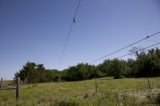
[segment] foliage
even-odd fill
[[[42,65],[44,64],[40,64],[36,65],[36,64],[31,62],[27,62],[26,65],[25,64],[21,70],[15,74],[15,77],[19,77],[17,76],[21,77],[22,82],[25,83],[32,83],[45,82],[54,81],[58,81],[59,72],[56,70],[46,70],[44,66]]]
[[[110,60],[109,59],[104,61],[104,62],[96,66],[82,63],[75,65],[77,66],[72,66],[68,68],[63,70],[64,71],[60,71],[53,69],[44,69],[46,68],[42,65],[44,64],[38,64],[30,62],[27,62],[20,71],[15,74],[15,77],[20,76],[22,81],[25,82],[31,83],[42,82],[61,81],[77,81],[95,78],[96,77],[113,77],[117,79],[117,78],[130,77],[153,77],[160,76],[160,49],[156,48],[158,49],[152,49],[145,53],[143,52],[137,55],[137,57],[135,60],[131,59],[125,60],[116,59]]]
[[[64,70],[63,72],[62,79],[68,81],[80,81],[81,80],[94,78],[96,75],[98,78],[97,72],[96,74],[95,66],[90,65],[81,63],[81,64],[76,65],[78,66],[73,66],[69,68]]]
[[[160,49],[155,49],[157,50],[151,49],[153,50],[149,50],[148,53],[141,53],[137,58],[137,67],[138,65],[137,70],[138,70],[137,75],[138,76],[142,77],[147,76],[153,77],[155,76],[159,76],[160,74]]]
[[[127,66],[125,62],[126,61],[123,61],[118,59],[115,59],[111,60],[104,61],[104,63],[99,66],[101,68],[99,70],[106,74],[106,76],[112,76],[117,79],[117,78],[121,78],[121,77],[125,76],[126,72]]]

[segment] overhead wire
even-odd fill
[[[160,45],[160,41],[159,43],[156,43],[146,47],[140,50],[136,50],[139,51],[143,51],[154,46],[159,45]],[[127,54],[126,54],[122,56],[118,57],[119,58],[125,57],[134,53],[129,53]]]
[[[103,59],[114,54],[123,50],[136,44],[150,38],[160,33],[160,32],[156,32],[156,33],[149,35],[148,35],[144,38],[137,41],[128,45],[117,50],[111,53],[107,54],[104,56],[90,62],[88,63],[93,63]]]
[[[63,59],[64,54],[67,47],[68,42],[73,28],[74,23],[76,23],[76,17],[78,13],[78,11],[80,7],[81,1],[83,0],[79,0],[75,13],[71,24],[68,32],[67,37],[65,41],[65,43],[60,57],[59,64],[60,65]]]

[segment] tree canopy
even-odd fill
[[[68,68],[61,71],[54,69],[45,69],[44,65],[42,64],[38,64],[31,62],[27,62],[15,75],[15,77],[19,76],[23,82],[32,83],[42,82],[59,81],[77,81],[95,78],[96,77],[105,77],[110,76],[115,78],[130,77],[153,77],[160,76],[160,49],[156,48],[158,49],[152,49],[147,51],[149,52],[143,52],[137,55],[136,59],[131,59],[125,60],[114,58],[116,59],[110,60],[104,60],[104,62],[96,66],[85,63],[80,63],[75,66],[72,66]]]

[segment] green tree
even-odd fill
[[[47,80],[46,76],[45,67],[44,68],[43,64],[40,64],[36,65],[36,71],[35,69],[36,73],[35,71],[36,75],[36,82],[46,82]]]
[[[126,73],[126,66],[125,61],[120,60],[116,59],[115,59],[113,60],[112,60],[110,64],[108,69],[109,71],[108,70],[109,75],[113,76],[115,79],[124,77]]]
[[[36,76],[36,71],[35,73],[36,68],[36,64],[35,63],[27,62],[26,65],[25,64],[21,70],[19,70],[18,74],[17,72],[15,76],[17,77],[18,76],[22,78],[20,79],[24,82],[32,83],[35,82]]]
[[[150,50],[146,53],[142,53],[137,57],[138,71],[138,76],[142,77],[151,76],[149,77],[158,76],[160,75],[160,51],[159,49],[153,50],[155,49],[152,49]]]

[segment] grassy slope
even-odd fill
[[[107,78],[103,78],[97,79],[98,87],[98,91],[99,92],[95,93],[95,81],[93,80],[82,81],[74,82],[52,83],[45,83],[26,85],[22,85],[21,88],[21,95],[20,100],[16,103],[15,96],[15,90],[9,91],[0,91],[0,106],[16,106],[14,105],[23,106],[38,106],[36,105],[43,106],[78,106],[76,105],[85,106],[120,106],[118,105],[125,106],[131,106],[151,105],[151,106],[155,104],[148,104],[148,96],[153,103],[152,99],[160,90],[160,79],[159,77],[157,78],[150,78],[152,90],[149,90],[148,87],[147,80],[144,78],[132,79],[134,78],[117,79]]]

